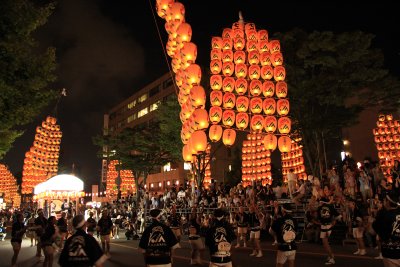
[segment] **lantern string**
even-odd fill
[[[164,55],[169,71],[171,77],[173,81],[175,81],[173,72],[170,65],[168,56],[165,48],[163,42],[160,31],[155,14],[154,9],[154,8],[151,2],[153,0],[148,0],[149,3],[153,18],[157,31],[161,46],[163,50]],[[176,82],[173,82],[173,83],[175,90],[176,95],[178,96],[179,92],[179,90],[176,85]]]

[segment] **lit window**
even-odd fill
[[[132,115],[127,118],[127,123],[128,123],[132,122],[135,118],[134,119],[134,115]]]
[[[137,101],[135,100],[131,102],[128,104],[128,109],[131,109],[136,106]]]
[[[148,114],[148,108],[147,107],[139,111],[137,117],[139,118],[147,114]]]
[[[191,170],[191,163],[189,163],[185,162],[184,165],[184,170]]]
[[[154,110],[158,109],[159,106],[161,102],[159,101],[157,101],[157,102],[150,105],[150,112],[154,111]]]
[[[146,99],[147,101],[147,94],[144,94],[138,98],[138,103],[141,103],[145,101]]]
[[[167,164],[163,166],[163,171],[166,172],[167,172],[171,170],[171,165],[172,164],[168,163]]]

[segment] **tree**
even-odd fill
[[[299,29],[295,29],[290,32],[276,35],[282,44],[282,50],[284,54],[291,107],[290,113],[294,126],[294,133],[301,136],[307,161],[314,176],[319,168],[320,176],[327,165],[324,153],[326,142],[340,138],[342,128],[350,126],[356,122],[361,111],[367,107],[380,106],[391,111],[397,109],[400,92],[400,86],[398,81],[390,75],[383,65],[384,59],[381,51],[370,46],[374,35],[358,32],[335,34],[331,32],[316,32],[308,33]]]
[[[56,97],[56,91],[47,89],[48,84],[55,80],[54,70],[56,66],[55,61],[55,52],[54,48],[49,48],[44,52],[39,51],[37,44],[32,35],[39,27],[46,23],[47,19],[54,9],[54,4],[48,4],[44,6],[37,6],[29,0],[1,0],[0,5],[0,121],[0,159],[4,156],[11,147],[16,138],[23,133],[17,128],[32,121],[48,103]]]

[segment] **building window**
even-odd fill
[[[150,112],[154,111],[154,110],[158,109],[158,108],[161,103],[162,102],[158,101],[157,102],[150,105]]]
[[[149,97],[151,97],[155,95],[160,91],[158,86],[154,88],[152,88],[149,92]]]
[[[129,123],[133,121],[134,119],[134,115],[132,115],[127,118],[127,123]]]
[[[165,81],[164,85],[164,89],[169,87],[173,85],[173,81],[172,78],[169,78],[169,79]]]
[[[148,97],[147,94],[144,94],[138,98],[137,102],[140,103],[141,103],[147,100]]]
[[[137,117],[139,118],[147,114],[148,114],[148,107],[145,108],[139,111]]]
[[[137,103],[136,98],[135,100],[129,103],[127,107],[129,109],[131,109],[136,106]]]

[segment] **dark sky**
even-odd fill
[[[63,98],[58,108],[58,117],[63,134],[60,163],[61,169],[69,171],[74,162],[77,175],[86,180],[87,184],[98,181],[100,176],[101,161],[96,156],[97,148],[92,145],[91,137],[102,132],[103,114],[136,91],[168,71],[153,17],[148,0],[59,0],[56,11],[52,14],[47,25],[41,28],[38,34],[38,39],[43,46],[53,46],[57,48],[58,80],[53,88],[67,88],[68,97]],[[360,30],[375,34],[374,46],[384,51],[387,67],[398,76],[400,75],[400,35],[398,10],[393,3],[376,2],[359,4],[350,2],[324,1],[305,3],[298,1],[234,0],[182,0],[186,8],[186,21],[191,24],[193,31],[192,41],[198,46],[198,63],[208,65],[211,36],[221,35],[223,27],[230,27],[238,18],[238,11],[242,10],[245,20],[256,23],[257,27],[267,29],[271,35],[277,32],[284,32],[299,27],[309,31],[318,30],[327,30],[338,32]],[[32,125],[27,125],[25,134],[16,141],[13,148],[4,159],[15,175],[21,172],[25,153],[32,144],[36,126],[55,108],[54,102]],[[164,47],[168,36],[164,29],[164,20],[156,16],[157,23],[160,28]],[[151,0],[151,4],[155,6],[155,0]]]

